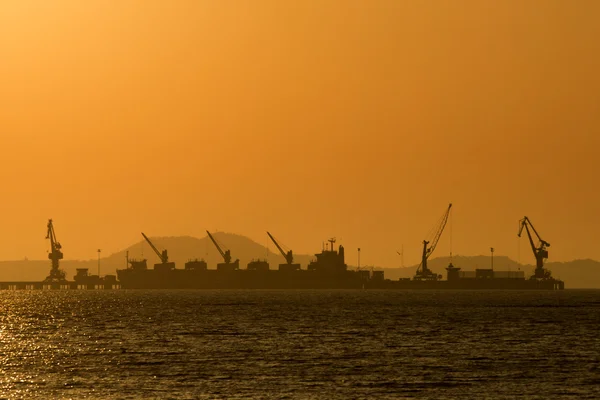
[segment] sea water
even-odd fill
[[[523,292],[503,291],[162,291],[36,291],[0,292],[0,398],[147,399],[273,399],[472,398],[600,398],[600,291]]]

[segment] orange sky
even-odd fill
[[[355,248],[362,247],[362,264],[398,266],[397,250],[404,244],[406,264],[419,262],[422,241],[450,202],[454,203],[452,230],[454,254],[488,254],[491,245],[498,254],[533,263],[526,241],[516,240],[517,220],[526,214],[550,244],[550,259],[600,258],[597,236],[600,223],[597,155],[600,145],[600,2],[594,0],[346,1],[201,1],[8,0],[0,3],[0,173],[3,194],[0,259],[43,258],[48,246],[44,240],[46,219],[52,217],[67,258],[94,259],[98,247],[110,254],[140,240],[140,230],[152,236],[189,235],[203,237],[205,229],[240,233],[267,244],[267,228],[297,253],[314,253],[332,235],[349,251],[348,263],[355,263]],[[450,249],[448,229],[435,254],[447,255]]]

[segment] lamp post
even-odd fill
[[[490,248],[491,252],[491,268],[493,271],[493,260],[494,248],[492,247]]]
[[[101,249],[99,249],[97,250],[98,254],[98,277],[100,277],[100,259]]]
[[[360,253],[361,249],[359,247],[358,249],[358,269],[360,269]]]

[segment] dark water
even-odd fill
[[[0,292],[0,398],[162,398],[298,398],[303,399],[408,398],[412,397],[441,398],[600,398],[600,291],[525,292],[257,291],[118,291],[110,292]]]

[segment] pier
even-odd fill
[[[59,282],[31,281],[16,281],[0,282],[0,291],[7,290],[113,290],[120,289],[121,287],[120,283],[116,281],[116,277],[112,279],[101,278],[97,279],[90,279],[84,282],[80,281],[63,281]],[[90,278],[94,278],[96,276],[90,276]]]

